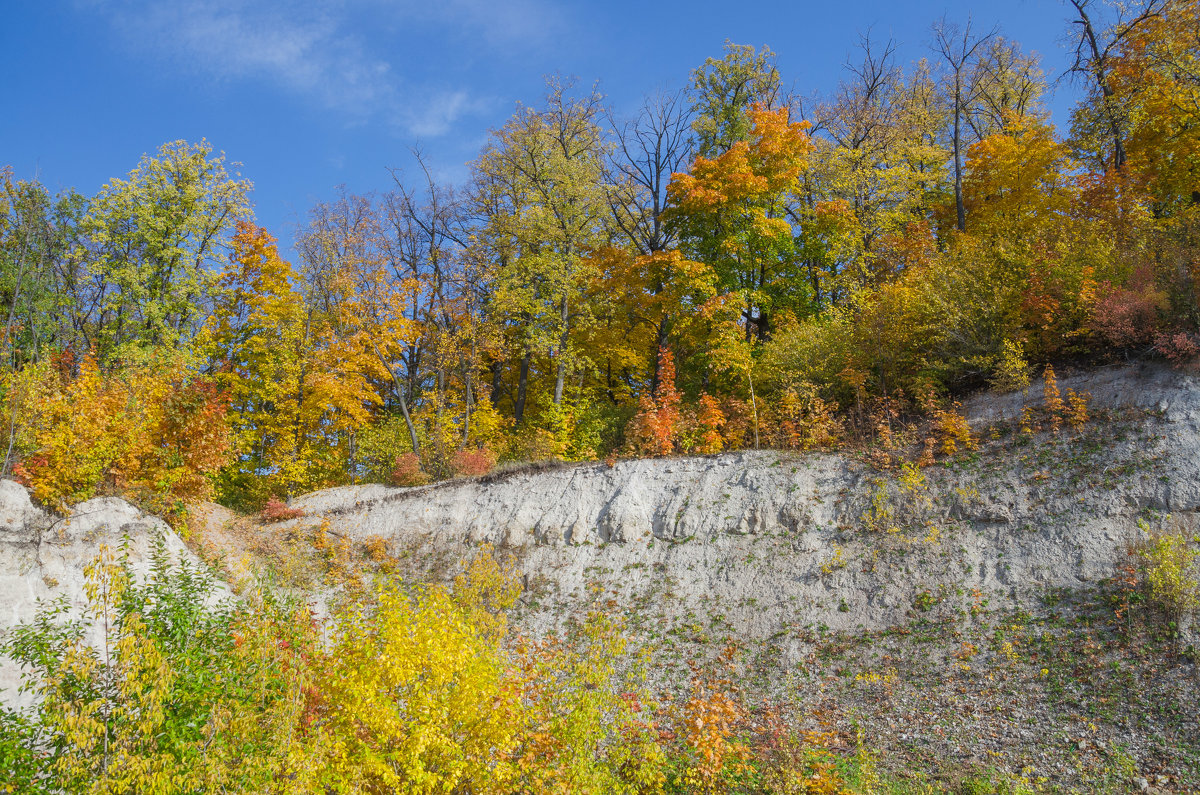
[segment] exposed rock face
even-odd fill
[[[96,558],[102,544],[106,544],[115,552],[124,544],[133,571],[142,577],[148,571],[154,539],[161,533],[169,556],[174,561],[183,559],[199,564],[176,534],[161,520],[143,514],[124,500],[109,498],[94,499],[77,505],[69,517],[56,517],[34,506],[26,489],[11,481],[0,481],[0,632],[33,619],[39,604],[63,597],[77,612],[86,605],[84,569]],[[0,701],[11,706],[24,706],[32,700],[28,695],[18,698],[16,692],[20,671],[10,660],[0,657]]]
[[[1035,605],[1050,589],[1087,587],[1110,574],[1128,545],[1151,527],[1170,521],[1193,525],[1200,502],[1200,387],[1192,376],[1158,366],[1097,371],[1059,385],[1091,393],[1094,418],[1083,430],[1023,436],[1012,422],[1041,401],[1040,384],[1023,393],[979,397],[965,407],[976,429],[995,423],[997,436],[979,452],[922,470],[924,482],[903,481],[841,456],[750,452],[711,457],[618,462],[615,467],[591,464],[420,488],[348,487],[313,493],[293,502],[309,514],[300,524],[325,516],[338,531],[358,540],[386,538],[414,573],[437,575],[486,542],[515,554],[530,589],[527,601],[533,626],[552,626],[568,612],[597,600],[618,606],[638,621],[663,626],[693,619],[703,626],[726,626],[734,636],[766,637],[796,628],[879,629],[922,617],[936,620],[976,608]]]
[[[1060,384],[1091,393],[1094,419],[1082,430],[1024,436],[1012,422],[1041,401],[1040,390],[971,400],[965,410],[985,439],[983,450],[930,467],[906,481],[842,456],[749,452],[710,457],[628,461],[512,473],[415,489],[364,486],[324,490],[293,501],[308,515],[280,526],[281,533],[327,520],[332,530],[356,541],[384,538],[404,571],[415,576],[443,577],[487,543],[513,554],[526,584],[523,619],[532,630],[553,627],[592,604],[618,609],[645,633],[685,632],[705,643],[723,638],[772,639],[785,667],[802,652],[804,634],[822,630],[880,629],[920,619],[944,620],[985,607],[1033,607],[1051,590],[1089,587],[1110,574],[1130,542],[1168,521],[1194,528],[1200,508],[1200,385],[1194,377],[1161,366],[1101,370]],[[115,546],[128,536],[134,567],[144,570],[155,533],[164,533],[171,556],[195,560],[167,526],[118,499],[97,499],[79,505],[67,520],[34,508],[24,488],[0,481],[0,630],[33,617],[37,600],[64,596],[76,606],[83,604],[83,570],[103,542]],[[0,666],[0,690],[14,686],[17,671]]]

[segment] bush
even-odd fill
[[[23,426],[12,429],[21,461],[13,468],[14,476],[31,489],[35,498],[58,511],[102,493],[123,495],[141,503],[148,510],[179,518],[187,502],[211,498],[213,492],[211,477],[232,458],[231,436],[225,419],[227,402],[210,381],[190,374],[182,362],[165,359],[145,365],[116,367],[104,372],[90,355],[80,363],[77,376],[44,365],[7,376],[5,415],[22,417]]]
[[[1161,332],[1156,334],[1154,346],[1156,351],[1171,361],[1174,366],[1179,367],[1200,355],[1200,335],[1193,334],[1181,331]]]
[[[1143,577],[1151,603],[1161,609],[1170,621],[1177,623],[1200,611],[1200,538],[1189,537],[1181,531],[1153,536],[1140,550]]]
[[[303,510],[289,507],[286,503],[274,497],[272,497],[267,500],[266,504],[259,515],[260,521],[267,523],[272,523],[285,521],[298,518],[305,515]]]
[[[421,585],[379,576],[372,591],[338,607],[326,626],[318,626],[307,609],[295,610],[257,591],[238,602],[216,602],[212,580],[192,566],[171,563],[159,538],[145,584],[136,583],[130,562],[106,549],[87,569],[87,612],[75,617],[62,602],[42,610],[32,624],[16,629],[2,651],[26,667],[25,687],[37,691],[41,701],[25,714],[0,710],[0,792],[44,793],[89,792],[170,794],[181,792],[481,792],[744,792],[743,782],[774,782],[781,792],[845,792],[824,739],[790,724],[779,711],[765,711],[765,723],[752,716],[733,680],[732,649],[713,666],[694,665],[692,691],[676,704],[655,702],[646,683],[647,656],[630,646],[619,620],[599,612],[537,642],[508,635],[507,614],[522,591],[511,570],[484,550],[451,585]],[[105,653],[85,643],[86,627],[102,627]]]
[[[450,464],[452,473],[456,477],[477,477],[488,474],[496,465],[496,456],[487,447],[474,449],[466,448],[456,451],[452,457]]]
[[[397,457],[389,479],[393,485],[405,487],[412,487],[425,485],[429,483],[430,479],[426,473],[422,471],[420,458],[416,453],[408,452]]]
[[[23,687],[40,695],[38,705],[26,714],[0,713],[0,759],[9,762],[21,792],[110,792],[263,791],[285,774],[288,758],[296,748],[305,676],[304,663],[314,638],[306,608],[296,613],[260,595],[240,605],[215,602],[215,588],[206,574],[186,564],[172,565],[160,537],[155,544],[150,571],[144,584],[136,583],[129,561],[105,548],[86,570],[88,603],[83,617],[69,616],[64,602],[41,610],[32,624],[14,630],[2,651],[26,667]],[[85,642],[85,622],[95,621],[104,630],[104,653]]]

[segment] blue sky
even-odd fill
[[[459,182],[492,128],[502,125],[519,101],[535,105],[543,94],[544,76],[557,71],[599,86],[617,113],[634,111],[645,93],[685,86],[689,72],[709,56],[720,56],[724,40],[775,49],[785,81],[804,94],[831,93],[860,32],[897,39],[904,63],[927,55],[930,24],[943,16],[987,29],[997,24],[1004,35],[1041,54],[1047,76],[1057,77],[1066,66],[1067,13],[1061,0],[841,0],[773,2],[556,2],[546,0],[309,0],[7,0],[0,18],[0,69],[5,85],[0,112],[0,165],[11,165],[19,178],[38,177],[54,190],[70,186],[90,195],[166,141],[208,139],[254,182],[257,219],[286,243],[314,202],[332,198],[339,184],[356,193],[385,189],[391,184],[390,167],[413,173],[412,147],[420,147],[440,178]],[[1051,101],[1054,122],[1065,126],[1073,89],[1064,83]]]

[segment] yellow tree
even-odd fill
[[[650,349],[657,343],[652,355],[657,359],[669,335],[688,336],[698,309],[716,293],[716,273],[708,264],[687,259],[677,247],[642,255],[605,246],[593,256],[593,283],[589,287],[589,300],[595,308],[596,320],[588,330],[585,342],[602,368],[603,388],[614,402],[627,391],[628,385],[617,375],[651,373],[649,391],[654,394],[661,380],[660,361],[650,361]]]
[[[874,283],[896,267],[891,255],[892,241],[942,200],[946,188],[948,153],[940,143],[947,113],[929,65],[922,60],[907,77],[895,63],[895,43],[880,45],[865,38],[861,44],[861,58],[847,65],[848,74],[831,103],[817,107],[815,115],[823,133],[814,139],[816,150],[810,159],[813,165],[803,180],[803,202],[799,209],[805,260],[822,306],[848,299],[855,289]]]
[[[1077,194],[1071,174],[1072,163],[1067,146],[1057,140],[1051,126],[1034,117],[1009,118],[1005,130],[991,135],[971,146],[968,152],[963,188],[964,200],[969,211],[970,231],[977,234],[1028,236],[1062,219]]]
[[[572,330],[587,322],[589,310],[581,295],[589,281],[589,252],[601,243],[609,207],[603,179],[603,159],[608,148],[600,128],[600,95],[594,91],[579,98],[569,95],[570,85],[552,78],[545,109],[522,108],[491,140],[474,166],[480,190],[476,202],[486,219],[480,237],[497,257],[491,306],[492,316],[518,326],[515,346],[521,356],[521,373],[514,418],[521,423],[525,405],[525,386],[534,354],[547,351],[554,378],[553,405],[562,405],[567,374],[587,369],[590,357],[572,344]]]
[[[328,674],[313,706],[318,719],[307,754],[317,759],[315,774],[302,783],[315,792],[501,793],[512,792],[513,759],[523,722],[520,676],[499,647],[506,631],[502,611],[510,607],[520,592],[513,578],[486,556],[472,564],[451,590],[438,585],[414,590],[396,581],[379,585],[373,610],[356,605],[343,613],[335,626],[336,636],[323,663]]]
[[[1196,204],[1198,177],[1200,170],[1200,5],[1196,0],[1175,0],[1164,7],[1161,14],[1149,18],[1129,34],[1113,63],[1110,82],[1116,96],[1128,98],[1129,104],[1127,137],[1124,143],[1130,169],[1144,183],[1156,202],[1159,216]]]
[[[215,309],[207,331],[207,343],[217,370],[217,380],[231,399],[230,418],[239,439],[239,461],[226,471],[222,485],[226,499],[252,506],[273,494],[290,494],[340,481],[345,475],[347,450],[338,440],[345,426],[365,423],[368,406],[380,400],[364,377],[362,357],[357,347],[341,343],[294,285],[299,278],[289,263],[279,257],[273,238],[261,228],[243,223],[234,239],[234,256],[219,282]]]

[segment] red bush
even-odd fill
[[[1171,361],[1174,366],[1179,367],[1200,354],[1200,336],[1181,331],[1161,333],[1155,335],[1154,347],[1156,351]]]
[[[1164,295],[1154,289],[1147,279],[1133,279],[1128,287],[1110,287],[1099,296],[1093,308],[1092,329],[1111,344],[1121,348],[1149,343],[1156,334],[1160,310],[1164,308],[1166,300]]]
[[[390,476],[391,483],[397,486],[408,487],[424,485],[429,482],[428,476],[422,471],[420,459],[417,454],[410,452],[397,457],[395,464]]]
[[[305,516],[303,510],[289,507],[286,503],[274,497],[270,497],[260,514],[260,520],[265,523],[269,523],[280,522]]]
[[[494,468],[497,460],[495,454],[486,447],[475,449],[469,448],[457,450],[451,459],[450,466],[453,474],[458,477],[478,477],[486,474]]]

